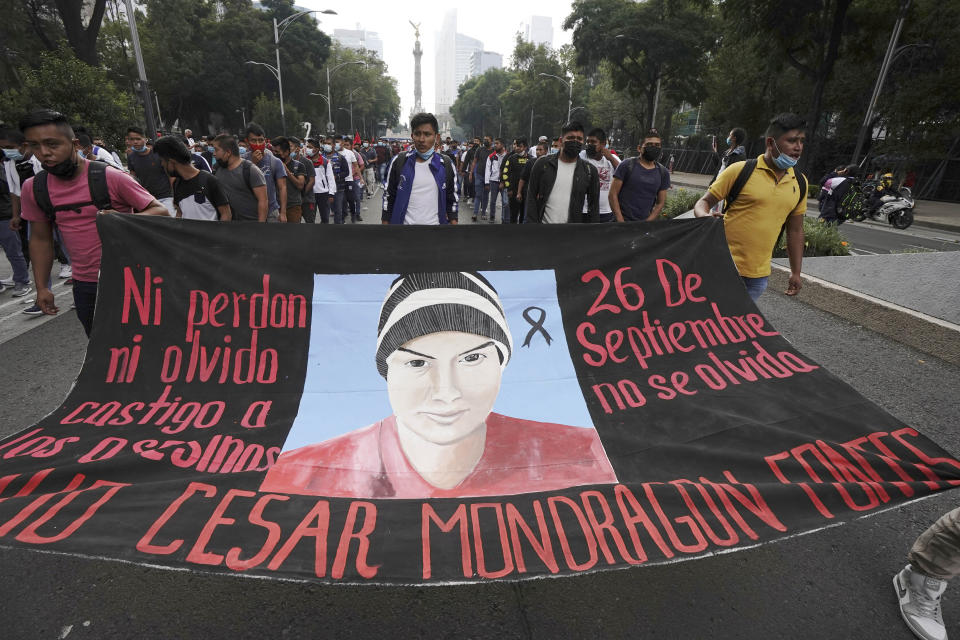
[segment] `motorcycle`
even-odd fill
[[[881,197],[881,203],[871,217],[882,222],[885,218],[894,228],[903,230],[909,227],[914,221],[914,208],[915,204],[910,188],[902,187],[895,193]]]

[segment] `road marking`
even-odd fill
[[[72,286],[66,285],[64,280],[57,280],[52,285],[51,289],[55,296],[55,303],[60,310],[57,316],[44,315],[40,316],[29,316],[21,313],[35,301],[35,291],[22,297],[5,299],[5,294],[0,294],[0,324],[0,345],[69,311],[73,302],[72,293]]]
[[[878,253],[863,249],[856,248],[852,248],[850,251],[856,255],[879,255]]]

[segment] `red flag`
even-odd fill
[[[358,131],[355,131],[355,136],[353,140],[353,145],[357,145],[361,144],[362,141]]]

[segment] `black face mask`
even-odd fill
[[[591,144],[586,145],[586,150],[587,154],[591,157],[597,157],[598,153],[597,145]]]
[[[47,169],[48,172],[53,175],[62,178],[67,178],[72,177],[76,170],[77,162],[75,151],[71,151],[70,156],[53,167]]]
[[[583,143],[577,140],[571,140],[563,142],[563,150],[564,154],[568,157],[574,157],[578,156],[580,152],[583,148]]]
[[[643,158],[648,161],[654,161],[658,160],[661,155],[661,148],[657,147],[648,146],[643,148],[642,154]]]

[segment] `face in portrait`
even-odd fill
[[[267,474],[260,490],[315,495],[384,498],[418,498],[497,495],[617,482],[596,430],[503,415],[494,411],[506,370],[514,353],[513,340],[501,300],[489,280],[475,272],[408,273],[393,281],[380,308],[375,356],[376,370],[385,382],[392,415],[365,427],[321,442],[286,450]]]

